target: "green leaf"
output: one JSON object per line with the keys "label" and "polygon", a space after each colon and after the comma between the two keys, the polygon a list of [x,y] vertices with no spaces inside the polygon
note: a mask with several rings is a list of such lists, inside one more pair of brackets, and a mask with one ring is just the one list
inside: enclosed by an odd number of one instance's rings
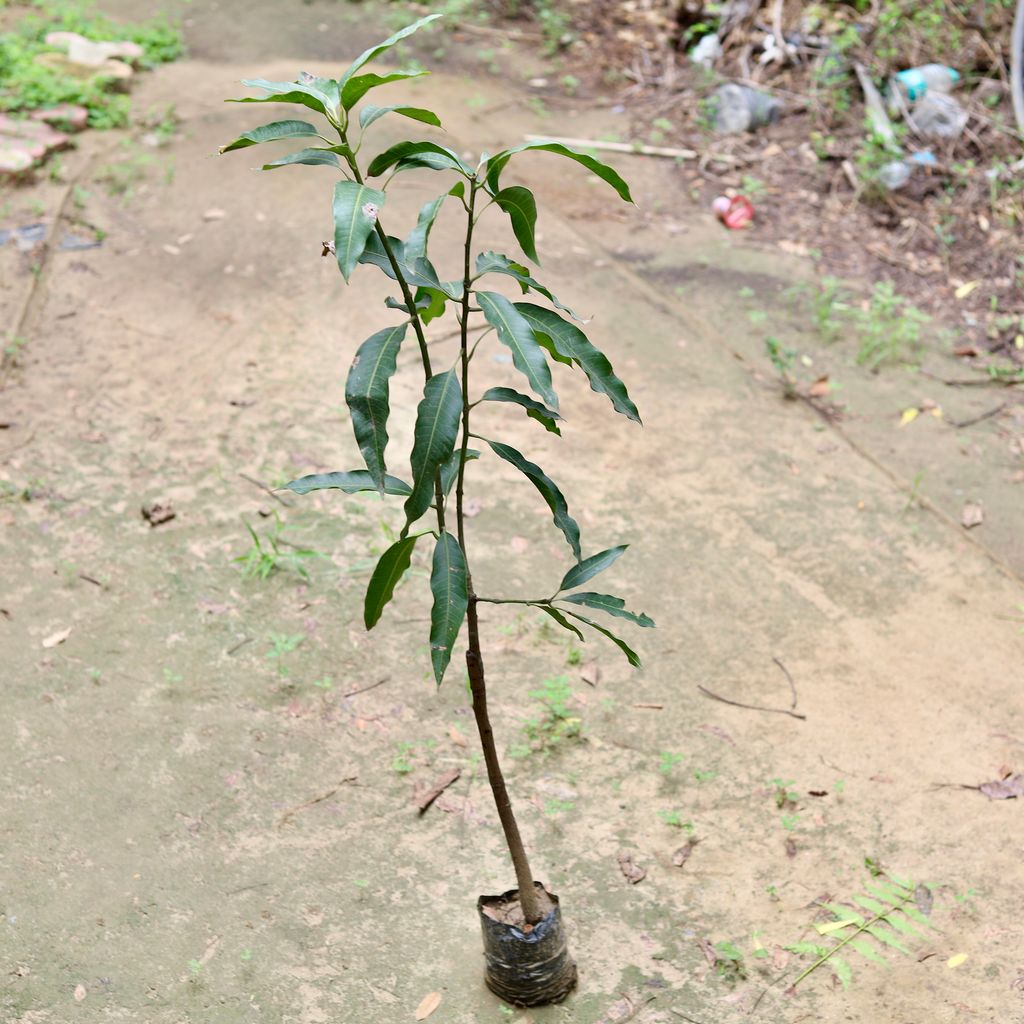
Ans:
{"label": "green leaf", "polygon": [[379,620],[384,608],[392,598],[395,587],[410,565],[412,553],[419,535],[412,535],[400,539],[385,551],[378,562],[370,579],[364,601],[364,622],[367,630],[372,629]]}
{"label": "green leaf", "polygon": [[315,137],[319,135],[315,126],[308,122],[296,120],[283,120],[261,126],[243,134],[230,144],[220,147],[221,154],[261,143],[303,137]]}
{"label": "green leaf", "polygon": [[544,425],[548,431],[560,436],[560,431],[555,422],[562,419],[560,415],[542,404],[510,388],[504,387],[495,387],[487,390],[482,397],[480,401],[487,401],[516,404],[526,409],[528,414]]}
{"label": "green leaf", "polygon": [[377,120],[389,113],[393,112],[420,122],[432,125],[441,128],[441,121],[435,113],[426,109],[402,105],[382,107],[367,105],[360,112],[359,119],[360,127],[364,130]]}
{"label": "green leaf", "polygon": [[522,454],[510,446],[498,442],[486,440],[495,454],[522,472],[535,486],[551,509],[555,525],[561,530],[578,561],[581,557],[579,526],[569,514],[566,502],[560,490],[543,472],[537,465],[525,459]]}
{"label": "green leaf", "polygon": [[880,899],[889,903],[898,904],[902,902],[906,899],[908,894],[903,891],[898,887],[892,885],[882,880],[877,879],[867,884],[866,883],[865,888]]}
{"label": "green leaf", "polygon": [[581,642],[585,642],[585,638],[582,632],[572,623],[555,607],[548,605],[539,605],[540,608],[565,629],[575,634]]}
{"label": "green leaf", "polygon": [[419,258],[426,257],[429,234],[447,196],[446,194],[424,204],[420,210],[416,226],[410,234],[405,243],[405,258],[409,261],[414,261]]}
{"label": "green leaf", "polygon": [[829,947],[819,945],[809,942],[796,942],[784,947],[787,950],[800,955],[809,955],[819,957],[825,956],[829,951]]}
{"label": "green leaf", "polygon": [[500,190],[494,197],[494,202],[509,216],[514,234],[525,255],[536,264],[541,265],[535,249],[535,231],[537,216],[537,204],[532,192],[527,188],[520,186],[513,186]]}
{"label": "green leaf", "polygon": [[609,361],[597,348],[593,346],[581,330],[550,310],[529,303],[516,303],[515,306],[537,335],[545,335],[561,355],[576,362],[586,373],[593,391],[607,395],[616,411],[637,423],[641,422],[637,409],[629,397],[625,386],[615,374]]}
{"label": "green leaf", "polygon": [[[308,475],[289,482],[284,487],[302,496],[315,490],[338,489],[350,494],[368,491],[379,491],[378,484],[367,470]],[[386,494],[408,496],[412,489],[407,483],[393,476],[385,475],[383,492]]]}
{"label": "green leaf", "polygon": [[580,605],[602,611],[610,615],[628,620],[642,627],[651,628],[655,626],[655,622],[645,614],[631,612],[625,609],[623,599],[607,595],[590,592],[577,592],[558,599],[564,602]]}
{"label": "green leaf", "polygon": [[489,159],[487,166],[487,183],[492,192],[497,193],[499,189],[499,177],[512,155],[528,151],[538,151],[549,152],[569,158],[582,165],[614,188],[618,195],[627,202],[633,202],[627,183],[612,168],[593,157],[556,142],[537,141],[520,145],[496,154]]}
{"label": "green leaf", "polygon": [[468,600],[466,562],[458,540],[445,531],[438,538],[434,553],[431,577],[431,588],[433,595],[430,642],[432,662],[437,685],[440,686],[467,610]]}
{"label": "green leaf", "polygon": [[346,179],[337,183],[334,190],[333,213],[335,228],[335,248],[338,265],[347,282],[364,251],[369,237],[374,231],[379,213],[386,199],[385,193]]}
{"label": "green leaf", "polygon": [[911,925],[897,910],[888,914],[885,918],[885,922],[896,931],[908,936],[916,938],[921,936],[922,933]]}
{"label": "green leaf", "polygon": [[544,352],[538,343],[530,324],[510,301],[499,293],[476,291],[476,297],[487,321],[496,328],[499,340],[511,349],[514,365],[527,379],[532,390],[554,409],[558,409],[558,398],[552,386],[550,369]]}
{"label": "green leaf", "polygon": [[[442,490],[445,496],[449,494],[457,481],[459,465],[461,454],[461,448],[457,448],[441,468]],[[465,458],[467,462],[479,459],[480,451],[468,447]]]}
{"label": "green leaf", "polygon": [[627,549],[629,545],[621,545],[607,549],[585,559],[566,573],[559,587],[559,592],[572,589],[585,583],[612,565]]}
{"label": "green leaf", "polygon": [[868,897],[857,895],[853,897],[855,903],[874,914],[884,916],[890,909],[889,907],[881,904],[877,901]]}
{"label": "green leaf", "polygon": [[910,953],[906,946],[902,943],[889,931],[880,924],[869,925],[865,930],[880,941],[906,955]]}
{"label": "green leaf", "polygon": [[346,381],[345,399],[350,411],[355,436],[371,477],[379,489],[383,490],[385,475],[385,450],[388,442],[387,423],[389,412],[389,382],[396,369],[397,354],[406,334],[408,324],[402,324],[379,331],[362,343],[355,355]]}
{"label": "green leaf", "polygon": [[272,82],[262,79],[246,79],[241,83],[247,87],[263,89],[268,95],[261,97],[247,97],[231,100],[227,102],[252,103],[264,103],[268,102],[298,104],[306,106],[332,118],[336,118],[336,103],[333,97],[314,85],[298,82]]}
{"label": "green leaf", "polygon": [[420,311],[420,318],[423,324],[428,324],[433,320],[444,315],[446,300],[447,296],[441,291],[433,288],[418,288],[414,297],[417,307]]}
{"label": "green leaf", "polygon": [[474,173],[451,149],[429,141],[403,141],[391,147],[374,158],[367,169],[367,177],[375,177],[381,175],[396,164],[401,164],[403,168],[412,167],[425,167],[436,170],[455,169],[468,178]]}
{"label": "green leaf", "polygon": [[404,39],[416,32],[421,28],[442,16],[441,14],[430,14],[403,28],[382,42],[371,47],[361,53],[352,63],[345,72],[339,82],[342,87],[351,79],[356,72],[368,63]]}
{"label": "green leaf", "polygon": [[404,504],[408,525],[421,517],[430,506],[434,491],[435,475],[453,452],[459,428],[463,404],[460,383],[454,369],[432,376],[425,384],[424,397],[418,405],[411,459],[413,475],[413,491]]}
{"label": "green leaf", "polygon": [[876,951],[869,942],[861,938],[851,938],[847,944],[864,957],[869,960],[887,967],[889,966],[885,959],[879,954]]}
{"label": "green leaf", "polygon": [[[549,290],[534,279],[530,274],[528,268],[511,260],[505,255],[491,251],[478,254],[476,261],[476,275],[480,276],[487,273],[500,273],[511,277],[517,281],[524,293],[531,289],[543,295],[558,308],[569,314],[569,316],[581,323],[586,322],[572,310],[560,302]],[[571,365],[571,359],[563,360]]]}
{"label": "green leaf", "polygon": [[865,919],[852,910],[837,904],[824,902],[820,904],[823,908],[828,910],[838,918],[845,920],[851,920],[856,922],[859,927],[865,924]]}
{"label": "green leaf", "polygon": [[345,110],[349,110],[362,99],[365,94],[375,88],[398,81],[413,79],[425,76],[429,72],[423,71],[399,71],[379,75],[375,73],[369,73],[357,76],[345,81],[341,92],[340,101]]}
{"label": "green leaf", "polygon": [[[460,299],[462,292],[462,281],[444,282],[440,281],[434,268],[426,258],[420,258],[411,263],[406,259],[403,241],[388,235],[388,241],[401,271],[409,285],[440,290],[449,298]],[[397,281],[397,276],[377,235],[371,235],[358,262],[376,265],[390,278]]]}
{"label": "green leaf", "polygon": [[341,167],[337,155],[330,149],[319,147],[301,149],[300,150],[263,165],[261,170],[268,170],[284,166],[296,164],[315,165],[328,165],[340,171]]}
{"label": "green leaf", "polygon": [[641,660],[638,654],[633,650],[620,638],[604,627],[590,619],[573,612],[566,613],[576,619],[583,622],[605,636],[621,649],[631,666],[638,668],[642,666]]}
{"label": "green leaf", "polygon": [[929,919],[926,915],[921,912],[918,908],[909,904],[904,904],[899,911],[915,922],[934,930],[936,927]]}
{"label": "green leaf", "polygon": [[833,955],[828,961],[829,965],[842,985],[843,989],[847,989],[852,981],[853,974],[851,969],[846,961],[837,955]]}

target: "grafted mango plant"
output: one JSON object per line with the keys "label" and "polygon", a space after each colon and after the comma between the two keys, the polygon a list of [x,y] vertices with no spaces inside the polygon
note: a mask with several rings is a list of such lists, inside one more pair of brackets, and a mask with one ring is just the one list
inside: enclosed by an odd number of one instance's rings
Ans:
{"label": "grafted mango plant", "polygon": [[[649,617],[628,610],[622,598],[582,588],[626,552],[624,544],[584,557],[580,530],[560,489],[538,465],[508,443],[474,433],[473,412],[481,404],[517,407],[548,431],[560,436],[561,416],[549,360],[583,371],[591,387],[628,419],[640,424],[638,411],[607,358],[588,340],[575,313],[556,298],[521,260],[491,250],[473,255],[474,231],[488,208],[507,217],[524,258],[536,264],[536,200],[528,187],[502,183],[502,175],[517,153],[546,152],[573,161],[605,182],[622,200],[632,202],[628,186],[614,169],[590,156],[554,142],[531,142],[484,156],[473,166],[448,147],[426,140],[399,141],[363,164],[360,157],[374,123],[390,114],[440,128],[435,112],[410,105],[376,106],[361,102],[372,89],[426,73],[416,70],[372,74],[364,66],[438,16],[430,14],[361,54],[337,80],[302,74],[295,82],[245,81],[264,95],[237,102],[293,104],[317,113],[322,123],[284,119],[252,129],[221,149],[223,153],[283,139],[319,142],[263,165],[265,170],[296,164],[327,165],[339,173],[333,192],[334,239],[326,244],[347,283],[359,265],[378,267],[396,286],[398,294],[385,300],[396,319],[357,346],[344,393],[364,468],[302,477],[286,485],[300,495],[316,490],[371,491],[404,500],[405,523],[397,540],[381,555],[366,590],[363,619],[368,630],[380,620],[418,545],[432,544],[430,652],[434,676],[439,686],[465,626],[468,677],[487,773],[515,873],[516,889],[477,902],[485,943],[487,985],[510,1003],[530,1005],[563,999],[576,982],[576,968],[566,948],[557,899],[534,879],[503,777],[488,712],[478,613],[483,602],[534,607],[582,641],[591,629],[614,643],[635,667],[640,659],[627,643],[591,615],[596,612],[646,628],[655,625]],[[472,578],[466,532],[467,465],[485,451],[516,468],[539,493],[571,551],[572,561],[551,596],[523,597],[477,593]],[[424,380],[406,478],[389,473],[389,385],[410,332],[419,352]],[[440,195],[422,206],[416,224],[403,240],[383,228],[388,185],[397,174],[425,168],[455,179]],[[429,257],[430,232],[443,209],[452,209],[465,221],[464,257],[455,277],[441,276]],[[510,384],[474,393],[471,370],[484,342],[508,348],[516,376]],[[425,326],[450,312],[458,323],[456,351],[428,348]],[[510,277],[525,300],[513,301],[492,287],[494,276]],[[367,182],[388,175],[379,188]]]}

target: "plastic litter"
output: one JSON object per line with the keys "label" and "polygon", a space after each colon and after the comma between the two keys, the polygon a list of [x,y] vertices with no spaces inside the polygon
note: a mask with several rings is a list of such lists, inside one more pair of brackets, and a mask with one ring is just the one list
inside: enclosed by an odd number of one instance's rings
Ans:
{"label": "plastic litter", "polygon": [[732,83],[726,83],[718,88],[714,95],[715,116],[714,121],[715,130],[720,134],[736,134],[755,129],[764,125],[777,122],[781,116],[782,104],[777,98],[753,88]]}
{"label": "plastic litter", "polygon": [[961,135],[968,121],[968,113],[953,97],[939,93],[930,93],[916,103],[907,119],[922,137],[949,140],[956,139]]}
{"label": "plastic litter", "polygon": [[689,53],[690,60],[694,63],[709,69],[713,67],[715,63],[724,53],[718,36],[714,34],[704,35]]}
{"label": "plastic litter", "polygon": [[25,253],[30,251],[46,239],[47,227],[45,223],[34,223],[10,229],[0,230],[0,246],[13,240],[19,252]]}
{"label": "plastic litter", "polygon": [[[553,906],[546,916],[530,929],[499,921],[485,912],[485,908],[496,908],[515,900],[518,890],[511,890],[498,896],[481,896],[478,901],[478,914],[481,922],[486,966],[485,979],[487,986],[507,1004],[518,1006],[534,1006],[563,1001],[577,983],[577,968],[568,951],[557,896],[547,893]],[[542,884],[535,881],[536,887],[546,892]]]}
{"label": "plastic litter", "polygon": [[723,196],[716,197],[712,204],[712,209],[726,227],[732,230],[738,230],[748,226],[754,217],[755,211],[753,205],[747,197],[740,195],[733,197]]}
{"label": "plastic litter", "polygon": [[897,110],[900,105],[900,99],[906,103],[915,103],[923,99],[927,94],[950,93],[960,81],[960,74],[955,69],[936,63],[932,63],[898,72],[890,79],[889,88],[890,105],[894,104]]}
{"label": "plastic litter", "polygon": [[894,191],[903,187],[911,178],[916,168],[936,166],[937,160],[932,150],[923,150],[909,155],[901,160],[894,160],[884,165],[878,172],[878,178],[881,184],[889,191]]}

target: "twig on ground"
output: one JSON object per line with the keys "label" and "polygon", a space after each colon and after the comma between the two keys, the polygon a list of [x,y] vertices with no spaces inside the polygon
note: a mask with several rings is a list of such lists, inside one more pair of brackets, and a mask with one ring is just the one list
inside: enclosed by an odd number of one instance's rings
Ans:
{"label": "twig on ground", "polygon": [[950,420],[946,421],[954,428],[964,428],[978,423],[998,415],[1007,408],[1007,403],[1003,402],[997,406],[983,413],[968,419],[960,421]]}
{"label": "twig on ground", "polygon": [[923,368],[920,373],[947,386],[954,387],[984,386],[995,385],[1010,387],[1024,384],[1024,377],[1009,379],[994,377],[955,379],[944,378]]}
{"label": "twig on ground", "polygon": [[773,656],[772,660],[778,666],[785,676],[790,686],[792,696],[791,709],[795,709],[798,701],[798,697],[795,683],[792,676],[786,667],[779,658]]}
{"label": "twig on ground", "polygon": [[259,480],[250,476],[240,471],[238,475],[243,479],[252,484],[267,494],[285,507],[292,507],[291,503],[284,499],[271,488]]}
{"label": "twig on ground", "polygon": [[286,822],[290,820],[300,811],[316,805],[329,799],[336,794],[343,785],[348,783],[355,782],[359,776],[355,776],[346,777],[339,781],[336,785],[326,792],[309,800],[299,804],[285,812],[277,822],[277,827],[281,828]]}
{"label": "twig on ground", "polygon": [[235,653],[242,647],[251,642],[255,638],[247,637],[234,645],[226,652],[227,656],[231,656]]}
{"label": "twig on ground", "polygon": [[342,694],[342,699],[346,699],[353,696],[369,691],[389,681],[391,677],[390,675],[380,679],[376,682],[363,687],[352,690]]}
{"label": "twig on ground", "polygon": [[790,709],[776,708],[748,704],[732,700],[715,693],[702,685],[698,685],[698,690],[706,696],[710,698],[729,705],[741,708],[763,712],[783,714],[801,720],[806,720],[806,715]]}
{"label": "twig on ground", "polygon": [[417,803],[418,813],[422,816],[435,800],[450,786],[461,777],[461,768],[453,768],[439,779],[436,783],[420,795],[417,796]]}
{"label": "twig on ground", "polygon": [[573,147],[639,155],[658,156],[681,159],[697,159],[700,154],[696,150],[627,143],[575,138],[534,135],[524,135],[525,140],[529,142],[554,142]]}

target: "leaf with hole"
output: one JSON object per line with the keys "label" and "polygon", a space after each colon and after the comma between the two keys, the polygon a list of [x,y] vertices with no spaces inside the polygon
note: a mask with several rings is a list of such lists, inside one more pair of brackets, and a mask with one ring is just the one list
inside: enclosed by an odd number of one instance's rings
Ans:
{"label": "leaf with hole", "polygon": [[551,509],[555,525],[561,530],[578,561],[581,557],[579,526],[569,514],[566,501],[558,488],[537,465],[524,458],[522,454],[510,446],[498,442],[486,440],[495,454],[522,472],[535,486]]}
{"label": "leaf with hole", "polygon": [[356,353],[346,382],[345,399],[351,414],[354,434],[371,476],[379,489],[383,490],[385,477],[385,450],[388,442],[387,421],[389,414],[389,383],[396,370],[398,352],[406,334],[407,323],[379,331],[363,342]]}
{"label": "leaf with hole", "polygon": [[537,206],[532,192],[527,188],[520,186],[513,186],[500,190],[494,197],[494,201],[509,217],[514,234],[525,255],[536,264],[541,265],[535,247],[535,232],[537,216]]}
{"label": "leaf with hole", "polygon": [[335,256],[346,283],[366,248],[367,241],[375,229],[379,213],[386,199],[385,193],[362,184],[345,180],[335,184],[333,205]]}
{"label": "leaf with hole", "polygon": [[540,422],[548,431],[560,436],[560,430],[555,421],[561,420],[562,416],[540,403],[510,388],[504,387],[495,387],[487,390],[481,398],[481,401],[516,404],[525,409],[528,415]]}
{"label": "leaf with hole", "polygon": [[556,142],[535,141],[520,145],[497,153],[488,160],[486,176],[488,188],[496,195],[499,190],[499,177],[511,157],[519,153],[531,151],[547,152],[566,157],[580,164],[610,185],[623,200],[633,203],[628,185],[614,169],[596,158]]}
{"label": "leaf with hole", "polygon": [[558,399],[552,385],[550,369],[544,352],[538,343],[530,324],[520,313],[515,305],[498,293],[476,291],[476,299],[488,323],[495,327],[499,340],[511,350],[514,365],[527,379],[532,390],[554,409],[558,409]]}
{"label": "leaf with hole", "polygon": [[[289,482],[284,486],[298,495],[304,495],[313,491],[329,489],[338,489],[350,494],[369,491],[379,491],[378,484],[367,470],[351,471],[308,475]],[[389,475],[384,475],[383,494],[408,496],[412,489],[408,484],[396,477]]]}
{"label": "leaf with hole", "polygon": [[219,148],[221,154],[262,143],[305,137],[318,137],[319,133],[316,127],[308,122],[297,120],[284,120],[264,125],[241,134],[236,140]]}
{"label": "leaf with hole", "polygon": [[460,383],[454,369],[432,376],[425,384],[423,398],[418,406],[411,459],[413,478],[413,491],[404,504],[408,525],[416,521],[429,509],[434,490],[435,479],[441,467],[452,455],[458,433],[463,405]]}
{"label": "leaf with hole", "polygon": [[410,566],[412,553],[419,535],[412,535],[400,539],[389,547],[380,558],[374,570],[368,585],[364,601],[364,622],[367,630],[372,629],[379,620],[384,608],[391,600],[396,586]]}
{"label": "leaf with hole", "polygon": [[590,556],[571,568],[565,575],[559,587],[559,592],[569,590],[582,585],[611,566],[627,549],[629,545],[619,545]]}
{"label": "leaf with hole", "polygon": [[608,595],[590,592],[579,592],[559,597],[562,602],[575,604],[602,611],[612,616],[627,620],[641,627],[650,628],[655,626],[654,621],[643,613],[634,613],[625,609],[623,599]]}
{"label": "leaf with hole", "polygon": [[438,538],[434,551],[430,584],[433,597],[430,640],[431,656],[436,682],[439,687],[451,657],[468,605],[467,574],[465,558],[457,539],[445,531]]}
{"label": "leaf with hole", "polygon": [[578,364],[587,376],[592,390],[606,395],[616,410],[637,423],[641,422],[639,414],[622,381],[616,376],[608,359],[594,346],[580,329],[550,310],[528,303],[516,303],[515,307],[538,336],[546,336],[555,349],[564,357]]}

